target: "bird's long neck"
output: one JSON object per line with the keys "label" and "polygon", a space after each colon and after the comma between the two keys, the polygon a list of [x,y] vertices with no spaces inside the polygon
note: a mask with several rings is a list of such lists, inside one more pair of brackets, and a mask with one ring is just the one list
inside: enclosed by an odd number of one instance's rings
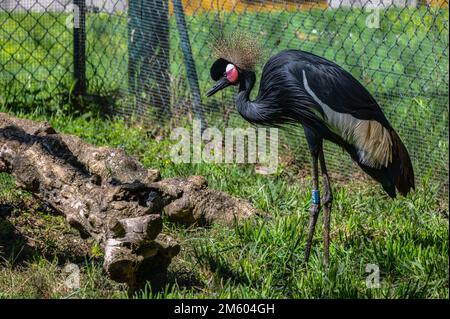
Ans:
{"label": "bird's long neck", "polygon": [[256,76],[254,72],[250,71],[245,71],[241,76],[241,80],[239,88],[239,92],[236,98],[236,104],[238,111],[244,119],[250,122],[255,123],[260,123],[264,120],[260,114],[259,104],[250,100],[250,94],[254,86],[256,80]]}

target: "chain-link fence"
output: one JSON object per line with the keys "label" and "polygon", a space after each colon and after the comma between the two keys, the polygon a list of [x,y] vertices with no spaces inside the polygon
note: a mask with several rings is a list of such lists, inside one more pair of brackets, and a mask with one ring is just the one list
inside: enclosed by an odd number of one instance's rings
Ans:
{"label": "chain-link fence", "polygon": [[[349,71],[366,86],[376,98],[392,124],[404,141],[413,159],[416,175],[421,176],[429,174],[448,185],[448,95],[449,91],[448,12],[448,0],[304,0],[298,1],[240,0],[73,0],[0,0],[0,104],[15,108],[46,108],[55,99],[66,99],[68,94],[105,98],[116,113],[145,120],[148,125],[186,117],[204,116],[207,123],[222,128],[227,125],[246,125],[234,111],[233,98],[234,90],[227,90],[207,100],[204,93],[213,85],[208,71],[215,59],[209,46],[211,33],[219,23],[231,30],[246,29],[261,39],[268,57],[286,48],[294,48],[312,52],[334,61]],[[309,155],[301,128],[291,128],[283,134],[283,148],[293,152],[300,161],[309,162]],[[330,169],[347,176],[354,173],[351,162],[336,146],[326,144],[326,151]]]}

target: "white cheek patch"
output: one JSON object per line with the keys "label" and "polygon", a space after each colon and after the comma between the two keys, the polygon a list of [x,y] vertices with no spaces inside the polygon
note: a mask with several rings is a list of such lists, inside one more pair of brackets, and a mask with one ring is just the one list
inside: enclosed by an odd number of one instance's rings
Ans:
{"label": "white cheek patch", "polygon": [[324,120],[329,128],[335,133],[339,135],[347,142],[355,146],[358,150],[358,155],[361,162],[366,165],[377,168],[388,165],[392,160],[392,141],[389,132],[378,122],[374,120],[361,120],[356,118],[349,114],[336,112],[318,98],[309,86],[304,69],[303,69],[303,79],[305,90],[323,110],[325,116]]}
{"label": "white cheek patch", "polygon": [[235,68],[233,64],[228,64],[226,67],[226,73],[230,72],[231,70]]}

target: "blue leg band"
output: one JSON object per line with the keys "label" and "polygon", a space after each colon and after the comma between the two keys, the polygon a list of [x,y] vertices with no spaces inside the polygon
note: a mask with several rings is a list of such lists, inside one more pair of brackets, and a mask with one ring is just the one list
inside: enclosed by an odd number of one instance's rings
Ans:
{"label": "blue leg band", "polygon": [[312,190],[312,203],[317,205],[320,204],[320,195],[319,190]]}

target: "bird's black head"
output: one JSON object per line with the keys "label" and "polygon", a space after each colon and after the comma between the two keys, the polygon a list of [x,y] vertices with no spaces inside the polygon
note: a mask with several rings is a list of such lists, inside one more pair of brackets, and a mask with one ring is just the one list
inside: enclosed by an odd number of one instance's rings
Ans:
{"label": "bird's black head", "polygon": [[237,85],[239,82],[239,76],[240,72],[239,68],[230,62],[222,58],[215,61],[210,70],[211,77],[216,83],[207,93],[208,98],[213,95],[219,91],[231,85]]}

